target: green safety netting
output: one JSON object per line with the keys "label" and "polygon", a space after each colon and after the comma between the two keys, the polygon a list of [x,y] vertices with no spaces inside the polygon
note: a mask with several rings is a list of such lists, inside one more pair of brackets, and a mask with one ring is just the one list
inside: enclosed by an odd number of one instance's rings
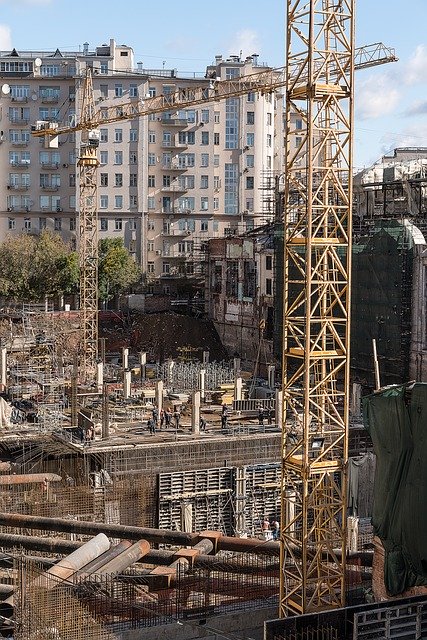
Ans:
{"label": "green safety netting", "polygon": [[363,398],[364,425],[371,435],[377,460],[375,478],[373,515],[372,520],[375,534],[381,539],[385,550],[384,582],[389,595],[397,595],[414,586],[427,584],[427,384],[413,383],[404,385],[395,385]]}

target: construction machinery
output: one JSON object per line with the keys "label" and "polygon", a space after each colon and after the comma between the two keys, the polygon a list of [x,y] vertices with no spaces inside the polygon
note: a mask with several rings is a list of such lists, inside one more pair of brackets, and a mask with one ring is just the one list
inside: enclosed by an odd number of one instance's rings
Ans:
{"label": "construction machinery", "polygon": [[[287,0],[287,66],[225,81],[211,80],[209,85],[181,89],[171,94],[95,109],[89,67],[83,84],[80,120],[73,126],[63,127],[46,122],[37,122],[34,135],[44,137],[48,146],[60,135],[81,131],[79,224],[80,282],[83,339],[80,378],[85,383],[94,379],[97,357],[97,181],[99,126],[180,109],[255,92],[272,93],[286,85],[287,152],[285,172],[285,269],[283,385],[285,401],[282,460],[283,464],[281,537],[282,545],[281,598],[280,613],[286,615],[327,607],[342,605],[344,596],[346,502],[345,498],[348,412],[349,274],[350,270],[353,76],[355,68],[364,68],[397,60],[393,50],[378,44],[354,50],[354,0]],[[292,131],[291,110],[299,114],[304,130]],[[296,133],[301,141],[295,152],[291,151],[290,141]]]}

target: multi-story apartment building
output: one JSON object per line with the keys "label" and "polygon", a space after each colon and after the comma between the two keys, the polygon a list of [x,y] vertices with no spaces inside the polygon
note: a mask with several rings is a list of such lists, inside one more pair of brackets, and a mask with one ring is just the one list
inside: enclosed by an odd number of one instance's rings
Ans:
{"label": "multi-story apartment building", "polygon": [[[244,96],[165,113],[154,114],[100,127],[99,167],[98,174],[99,237],[120,237],[146,273],[149,288],[174,294],[180,281],[196,276],[201,262],[204,239],[248,230],[265,221],[265,177],[279,172],[282,165],[283,122],[281,95],[251,93]],[[0,239],[11,233],[37,233],[46,228],[60,232],[65,239],[75,242],[78,211],[78,168],[79,134],[60,135],[58,148],[46,148],[43,139],[31,137],[31,126],[39,120],[71,124],[78,120],[82,79],[87,66],[92,67],[95,104],[100,110],[129,101],[140,101],[149,96],[171,93],[188,86],[209,86],[212,80],[225,81],[265,69],[256,57],[223,59],[218,55],[203,77],[179,77],[175,70],[150,71],[135,63],[132,48],[111,41],[91,51],[86,43],[80,52],[0,52],[1,102],[0,167],[5,180],[0,186]]]}

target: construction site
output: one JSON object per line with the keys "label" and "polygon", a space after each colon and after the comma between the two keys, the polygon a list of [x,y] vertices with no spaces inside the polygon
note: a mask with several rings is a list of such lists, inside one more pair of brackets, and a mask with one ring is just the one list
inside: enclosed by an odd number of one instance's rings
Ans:
{"label": "construction site", "polygon": [[[213,74],[207,84],[100,108],[95,105],[90,64],[82,75],[76,117],[68,126],[40,119],[31,129],[45,149],[57,148],[59,136],[78,135],[79,311],[55,310],[47,303],[5,305],[0,314],[0,637],[18,640],[157,640],[161,638],[225,640],[421,640],[427,638],[426,501],[424,415],[427,408],[423,318],[414,329],[409,311],[423,286],[424,253],[425,163],[420,157],[389,159],[353,179],[354,71],[398,60],[383,44],[355,49],[355,0],[297,0],[287,3],[286,67],[218,81]],[[98,182],[100,126],[170,113],[249,94],[281,99],[285,134],[282,172],[262,179],[268,224],[257,231],[204,243],[195,299],[197,314],[100,312],[98,289]],[[385,275],[380,297],[371,286],[373,271]],[[204,289],[211,314],[200,314],[199,295]],[[262,260],[256,256],[255,232],[261,236]],[[256,276],[260,271],[270,283],[261,291]],[[386,289],[392,272],[394,296]],[[425,318],[423,301],[417,302],[420,317]],[[377,268],[366,259],[372,255],[379,260]],[[352,307],[351,279],[356,283]]]}

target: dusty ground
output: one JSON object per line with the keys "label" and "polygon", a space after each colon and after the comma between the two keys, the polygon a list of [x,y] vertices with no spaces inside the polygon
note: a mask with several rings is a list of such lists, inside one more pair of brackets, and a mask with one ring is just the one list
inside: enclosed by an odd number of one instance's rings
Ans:
{"label": "dusty ground", "polygon": [[122,320],[119,316],[106,320],[101,318],[99,335],[106,338],[107,342],[106,347],[107,351],[118,351],[124,346],[130,347],[131,352],[146,351],[148,361],[163,361],[169,358],[175,359],[187,354],[199,359],[204,351],[210,351],[210,360],[222,360],[228,358],[227,354],[212,323],[205,320],[183,315],[172,313],[138,314],[134,313]]}

